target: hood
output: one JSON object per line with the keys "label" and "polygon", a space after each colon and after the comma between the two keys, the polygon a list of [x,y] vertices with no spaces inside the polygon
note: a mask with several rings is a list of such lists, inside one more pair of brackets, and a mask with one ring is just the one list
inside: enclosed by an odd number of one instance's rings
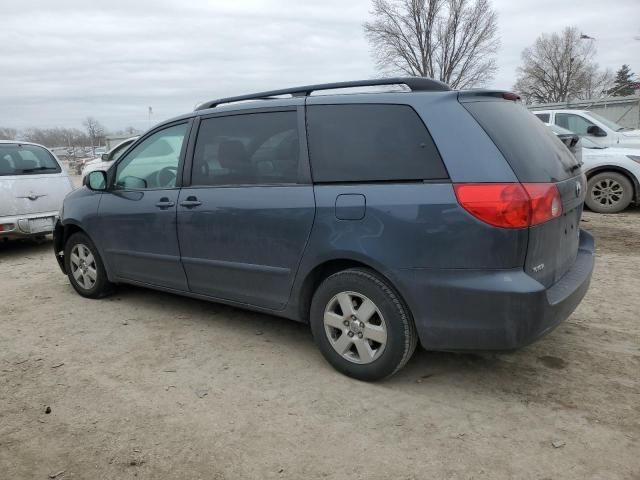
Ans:
{"label": "hood", "polygon": [[101,157],[94,157],[96,158],[91,158],[91,159],[84,162],[84,165],[91,165],[99,163],[102,161]]}

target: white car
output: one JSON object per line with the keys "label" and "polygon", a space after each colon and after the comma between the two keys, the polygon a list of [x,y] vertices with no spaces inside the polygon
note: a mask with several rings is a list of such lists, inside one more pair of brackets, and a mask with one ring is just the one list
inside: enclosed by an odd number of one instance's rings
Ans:
{"label": "white car", "polygon": [[104,153],[99,157],[86,162],[83,166],[81,174],[83,179],[91,172],[97,170],[108,170],[109,168],[139,137],[135,136],[125,140],[106,153]]}
{"label": "white car", "polygon": [[581,138],[583,170],[588,178],[585,203],[592,210],[599,213],[616,213],[625,209],[632,203],[640,203],[640,148],[635,149],[614,147],[604,147],[595,143],[591,138]]}
{"label": "white car", "polygon": [[556,125],[575,133],[582,137],[587,137],[593,141],[597,145],[608,147],[633,148],[640,148],[640,130],[623,127],[593,112],[584,110],[534,110],[531,112],[547,125]]}
{"label": "white car", "polygon": [[71,179],[53,153],[41,145],[26,142],[8,141],[0,141],[0,239],[4,239],[46,235],[52,232],[65,196],[74,189]]}

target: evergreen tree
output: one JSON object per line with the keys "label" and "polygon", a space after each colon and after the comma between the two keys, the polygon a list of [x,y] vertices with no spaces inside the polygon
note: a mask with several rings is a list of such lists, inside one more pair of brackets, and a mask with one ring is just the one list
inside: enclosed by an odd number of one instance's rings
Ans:
{"label": "evergreen tree", "polygon": [[609,91],[609,94],[616,96],[626,96],[634,94],[637,82],[633,80],[634,75],[631,71],[628,65],[624,64],[616,73],[616,75],[613,86]]}

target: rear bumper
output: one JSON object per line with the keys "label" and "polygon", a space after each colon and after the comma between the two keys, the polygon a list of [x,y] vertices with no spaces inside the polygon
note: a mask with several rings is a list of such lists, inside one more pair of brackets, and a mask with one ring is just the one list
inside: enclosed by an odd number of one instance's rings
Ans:
{"label": "rear bumper", "polygon": [[422,346],[431,350],[511,350],[525,346],[551,331],[574,311],[588,290],[594,263],[594,239],[589,233],[581,230],[578,254],[572,268],[556,283],[548,289],[529,276],[521,269],[485,271],[408,269],[395,272],[399,280],[399,286],[412,311]]}
{"label": "rear bumper", "polygon": [[[53,227],[58,219],[58,210],[51,212],[45,212],[33,214],[28,214],[13,216],[4,216],[0,217],[0,239],[5,238],[22,238],[45,235],[52,233]],[[51,228],[33,230],[31,220],[43,218],[51,218]]]}

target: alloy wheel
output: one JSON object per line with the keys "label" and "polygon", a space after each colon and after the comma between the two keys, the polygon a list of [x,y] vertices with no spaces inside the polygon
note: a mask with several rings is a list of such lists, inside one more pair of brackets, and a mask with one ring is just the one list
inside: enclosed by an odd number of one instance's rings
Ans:
{"label": "alloy wheel", "polygon": [[623,186],[616,180],[609,178],[603,178],[592,186],[591,196],[594,201],[604,207],[610,208],[615,206],[623,200],[624,190]]}
{"label": "alloy wheel", "polygon": [[373,301],[364,295],[356,292],[346,291],[337,294],[329,301],[325,309],[323,318],[326,335],[333,349],[341,356],[351,362],[358,364],[368,364],[379,358],[385,348],[387,341],[387,327],[384,319],[380,311]]}
{"label": "alloy wheel", "polygon": [[70,260],[71,272],[78,286],[86,290],[89,290],[93,288],[97,280],[97,267],[95,259],[90,249],[85,244],[75,244],[71,251]]}

